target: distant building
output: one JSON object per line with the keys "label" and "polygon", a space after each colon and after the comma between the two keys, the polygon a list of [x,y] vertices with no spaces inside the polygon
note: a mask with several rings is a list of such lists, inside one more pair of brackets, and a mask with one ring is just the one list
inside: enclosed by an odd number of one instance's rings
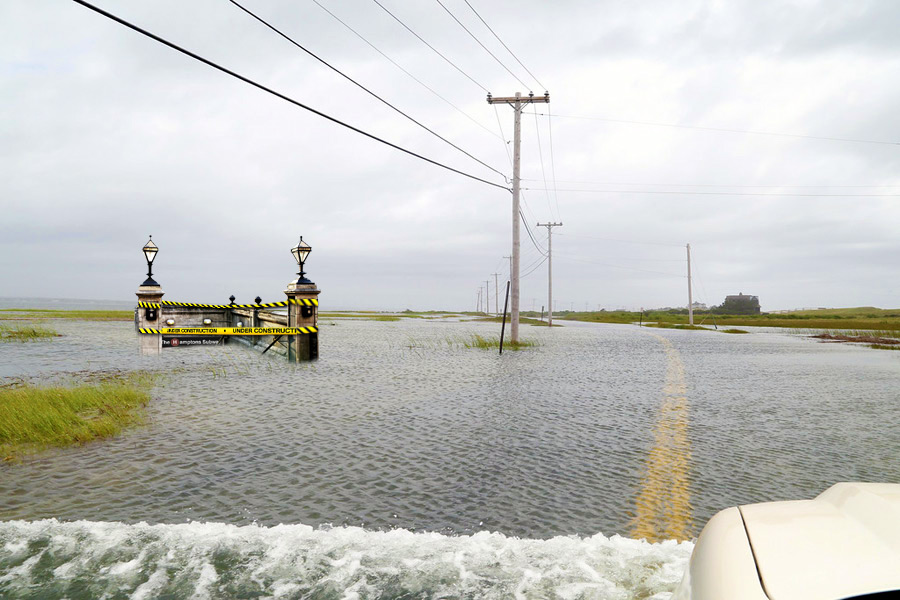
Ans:
{"label": "distant building", "polygon": [[725,300],[717,312],[728,314],[759,314],[761,311],[758,296],[746,295],[740,293],[737,295],[730,295],[726,296]]}

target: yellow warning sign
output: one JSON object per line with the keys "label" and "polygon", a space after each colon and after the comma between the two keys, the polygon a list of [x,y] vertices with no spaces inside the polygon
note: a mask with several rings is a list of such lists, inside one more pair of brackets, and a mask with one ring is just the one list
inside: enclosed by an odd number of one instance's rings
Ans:
{"label": "yellow warning sign", "polygon": [[184,327],[180,328],[163,328],[159,329],[141,328],[140,332],[144,334],[183,335],[205,335],[209,336],[232,335],[256,335],[260,336],[277,335],[293,335],[314,333],[318,331],[316,327],[221,327]]}

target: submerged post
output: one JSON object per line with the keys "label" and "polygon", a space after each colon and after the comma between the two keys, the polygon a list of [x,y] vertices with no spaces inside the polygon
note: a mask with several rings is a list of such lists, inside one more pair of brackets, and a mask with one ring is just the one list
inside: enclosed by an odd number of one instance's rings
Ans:
{"label": "submerged post", "polygon": [[[298,245],[291,250],[300,269],[297,280],[289,283],[285,291],[288,301],[288,327],[317,327],[318,297],[320,292],[315,283],[305,277],[304,264],[308,255],[311,251],[311,247],[303,241],[302,235]],[[297,362],[318,359],[318,332],[306,334],[291,335],[288,344],[288,359]]]}

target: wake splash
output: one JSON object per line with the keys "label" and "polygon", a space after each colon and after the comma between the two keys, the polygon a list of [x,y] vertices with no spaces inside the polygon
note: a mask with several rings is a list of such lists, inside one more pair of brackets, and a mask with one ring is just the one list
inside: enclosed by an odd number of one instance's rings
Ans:
{"label": "wake splash", "polygon": [[484,531],[468,536],[448,536],[436,533],[413,533],[403,529],[381,532],[354,527],[314,528],[305,525],[239,526],[217,523],[162,524],[158,525],[84,521],[66,522],[51,520],[0,522],[0,597],[61,599],[128,598],[136,600],[162,597],[208,599],[256,598],[353,600],[399,598],[538,598],[667,599],[682,575],[693,546],[688,542],[668,541],[654,544],[617,536],[557,537],[547,540],[521,539]]}

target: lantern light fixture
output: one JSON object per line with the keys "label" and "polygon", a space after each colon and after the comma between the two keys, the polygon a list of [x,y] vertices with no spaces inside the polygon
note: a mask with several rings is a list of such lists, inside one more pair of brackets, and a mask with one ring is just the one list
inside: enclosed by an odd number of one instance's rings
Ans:
{"label": "lantern light fixture", "polygon": [[305,277],[304,264],[312,248],[308,244],[304,242],[302,236],[301,236],[297,246],[293,247],[291,251],[300,269],[296,283],[299,284],[308,284],[312,282]]}
{"label": "lantern light fixture", "polygon": [[152,264],[158,252],[158,247],[152,240],[152,234],[150,238],[143,248],[143,252],[148,265],[148,278],[143,282],[142,286],[160,286],[152,277]]}

